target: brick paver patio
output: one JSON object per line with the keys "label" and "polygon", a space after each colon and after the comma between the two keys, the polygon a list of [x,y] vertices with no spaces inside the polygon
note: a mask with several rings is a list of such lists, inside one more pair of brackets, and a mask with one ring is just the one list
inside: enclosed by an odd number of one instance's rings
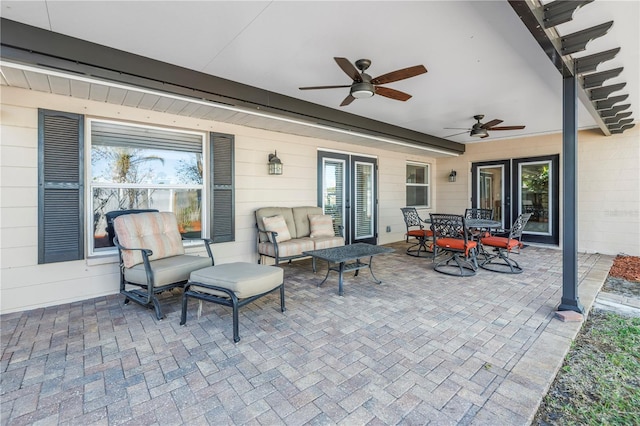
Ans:
{"label": "brick paver patio", "polygon": [[[406,243],[394,243],[395,253],[374,258],[373,269],[383,285],[374,285],[365,269],[356,277],[345,275],[345,297],[337,296],[337,277],[334,273],[322,287],[315,286],[323,279],[326,265],[318,261],[319,273],[312,274],[310,259],[285,265],[287,312],[280,313],[277,293],[242,308],[240,315],[240,343],[232,343],[231,309],[206,303],[200,320],[196,318],[197,301],[191,301],[186,327],[179,325],[181,291],[162,296],[166,320],[156,321],[152,312],[134,304],[123,305],[123,296],[116,295],[42,309],[2,315],[1,425],[52,424],[190,424],[220,424],[300,425],[305,424],[384,425],[403,424],[528,425],[581,324],[553,319],[561,294],[562,251],[528,246],[518,258],[525,271],[522,275],[504,275],[482,270],[473,278],[450,277],[434,272],[432,261],[405,256]],[[590,307],[610,268],[613,256],[579,255],[580,301]]]}

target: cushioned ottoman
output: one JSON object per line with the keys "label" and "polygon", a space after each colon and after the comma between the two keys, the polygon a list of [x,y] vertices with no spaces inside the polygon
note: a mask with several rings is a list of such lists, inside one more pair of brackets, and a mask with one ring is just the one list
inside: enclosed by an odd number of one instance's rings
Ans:
{"label": "cushioned ottoman", "polygon": [[191,273],[183,295],[182,304],[181,325],[186,324],[186,314],[188,298],[193,297],[201,301],[206,301],[232,307],[233,311],[233,330],[234,342],[239,342],[238,312],[239,308],[257,299],[278,289],[280,290],[280,297],[281,311],[285,312],[284,285],[284,276],[283,269],[279,267],[255,264],[251,263],[239,262],[212,266],[195,271]]}

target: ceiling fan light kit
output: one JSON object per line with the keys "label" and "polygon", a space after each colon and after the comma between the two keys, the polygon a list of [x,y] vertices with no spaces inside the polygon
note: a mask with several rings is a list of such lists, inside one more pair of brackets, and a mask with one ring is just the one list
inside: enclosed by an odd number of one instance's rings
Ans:
{"label": "ceiling fan light kit", "polygon": [[374,88],[373,84],[366,82],[362,82],[360,83],[355,83],[351,86],[350,93],[354,98],[359,99],[371,97],[374,95]]}
{"label": "ceiling fan light kit", "polygon": [[480,128],[475,128],[471,130],[470,135],[472,137],[488,137],[488,133],[486,129]]}

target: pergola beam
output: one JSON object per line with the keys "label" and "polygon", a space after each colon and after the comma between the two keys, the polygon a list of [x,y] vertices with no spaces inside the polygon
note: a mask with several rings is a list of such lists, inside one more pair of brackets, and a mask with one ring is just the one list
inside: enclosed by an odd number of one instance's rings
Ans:
{"label": "pergola beam", "polygon": [[[546,28],[549,22],[545,22],[545,13],[544,8],[538,0],[531,1],[509,0],[510,5],[517,14],[563,77],[578,77],[574,60],[564,51],[562,41],[563,37],[558,34],[555,28]],[[576,89],[576,95],[605,136],[610,136],[611,132],[593,104],[589,93],[579,84]],[[614,52],[608,51],[609,55],[601,58],[596,58],[597,62],[593,63],[593,69],[604,60],[611,59],[619,49]],[[602,35],[604,29],[612,26],[607,23],[597,27],[589,36],[596,34]]]}

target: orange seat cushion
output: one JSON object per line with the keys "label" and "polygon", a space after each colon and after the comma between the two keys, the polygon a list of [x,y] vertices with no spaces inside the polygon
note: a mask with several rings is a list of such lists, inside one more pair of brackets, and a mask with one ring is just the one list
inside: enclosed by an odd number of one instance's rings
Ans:
{"label": "orange seat cushion", "polygon": [[523,244],[516,240],[504,237],[500,237],[492,236],[490,237],[486,237],[481,239],[481,243],[484,245],[511,250],[518,246],[522,247]]}
{"label": "orange seat cushion", "polygon": [[467,256],[470,250],[477,247],[477,243],[474,241],[467,241],[466,247],[463,239],[451,238],[442,238],[436,240],[436,246],[440,248],[456,250],[465,253],[465,256]]}
{"label": "orange seat cushion", "polygon": [[407,232],[407,235],[410,236],[418,238],[424,238],[433,236],[433,232],[430,230],[411,230]]}

